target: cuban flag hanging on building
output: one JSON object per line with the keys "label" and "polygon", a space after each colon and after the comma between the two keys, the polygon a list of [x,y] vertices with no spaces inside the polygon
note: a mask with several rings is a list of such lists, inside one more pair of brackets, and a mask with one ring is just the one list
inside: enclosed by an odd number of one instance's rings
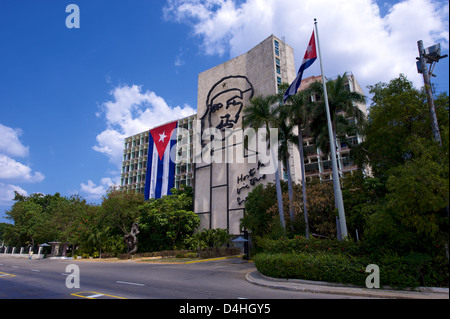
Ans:
{"label": "cuban flag hanging on building", "polygon": [[170,189],[174,187],[175,163],[171,158],[171,150],[176,143],[176,135],[177,121],[176,121],[150,130],[146,177],[145,186],[145,199],[146,201],[152,198],[160,198],[163,196],[171,194]]}
{"label": "cuban flag hanging on building", "polygon": [[309,43],[304,57],[296,78],[285,93],[283,97],[283,102],[285,103],[289,96],[296,94],[300,86],[302,80],[303,72],[313,64],[317,58],[314,31],[313,32]]}

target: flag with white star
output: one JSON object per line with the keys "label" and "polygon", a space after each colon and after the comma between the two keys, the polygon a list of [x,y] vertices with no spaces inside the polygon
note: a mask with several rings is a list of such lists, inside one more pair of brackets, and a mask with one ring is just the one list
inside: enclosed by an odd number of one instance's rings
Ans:
{"label": "flag with white star", "polygon": [[163,196],[171,194],[170,189],[174,187],[175,163],[171,157],[171,151],[176,143],[176,135],[177,121],[176,121],[155,128],[150,130],[148,156],[147,161],[147,168],[145,186],[145,200],[152,198],[160,198]]}
{"label": "flag with white star", "polygon": [[304,71],[312,65],[317,58],[315,39],[314,30],[313,32],[304,57],[296,78],[285,93],[283,99],[284,104],[289,96],[296,94],[300,86],[302,79]]}

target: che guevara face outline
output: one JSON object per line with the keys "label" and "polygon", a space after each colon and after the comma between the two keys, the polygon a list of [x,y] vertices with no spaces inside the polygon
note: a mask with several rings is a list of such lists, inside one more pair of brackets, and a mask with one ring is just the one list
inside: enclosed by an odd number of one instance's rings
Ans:
{"label": "che guevara face outline", "polygon": [[209,92],[206,103],[207,109],[205,114],[202,118],[202,132],[206,127],[215,128],[223,132],[227,129],[233,129],[235,125],[239,122],[244,103],[245,95],[249,94],[249,99],[253,98],[254,92],[253,86],[245,76],[237,76],[230,76],[223,78],[214,85]]}

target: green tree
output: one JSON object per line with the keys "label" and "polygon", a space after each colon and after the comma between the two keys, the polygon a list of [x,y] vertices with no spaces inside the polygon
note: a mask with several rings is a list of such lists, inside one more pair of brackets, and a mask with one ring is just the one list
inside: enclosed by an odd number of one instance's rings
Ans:
{"label": "green tree", "polygon": [[0,223],[0,241],[1,243],[4,239],[4,235],[6,232],[8,227],[9,228],[13,227],[13,225],[8,223]]}
{"label": "green tree", "polygon": [[45,195],[38,193],[32,194],[29,196],[25,196],[15,193],[14,203],[10,210],[6,212],[7,216],[6,218],[14,222],[14,227],[9,231],[7,233],[6,239],[19,246],[29,245],[33,246],[46,241],[53,240],[57,237],[57,233],[55,229],[48,226],[52,218],[52,210],[50,209],[54,202],[62,200],[62,199],[59,193],[52,195]]}
{"label": "green tree", "polygon": [[[268,138],[270,135],[270,127],[276,126],[274,107],[273,107],[276,102],[273,96],[261,97],[263,96],[258,96],[251,99],[249,105],[244,110],[244,117],[242,122],[243,128],[251,127],[255,129],[265,128],[267,133]],[[275,167],[275,182],[277,193],[277,199],[280,219],[280,223],[283,229],[286,229],[282,198],[282,195],[278,165],[276,165],[277,159],[274,155],[273,147],[270,150]]]}
{"label": "green tree", "polygon": [[[345,72],[342,76],[340,75],[334,80],[328,81],[326,85],[328,96],[330,115],[334,139],[339,136],[341,139],[345,138],[345,135],[349,129],[355,130],[356,126],[352,124],[347,120],[350,118],[355,118],[357,123],[362,124],[365,120],[365,115],[356,105],[360,103],[365,105],[367,97],[357,92],[349,90],[347,75]],[[309,127],[312,134],[316,142],[316,146],[320,148],[322,152],[329,154],[329,139],[323,84],[317,81],[311,84],[306,93],[311,95],[319,96],[319,100],[315,102],[315,106],[312,111],[311,117],[312,117]]]}
{"label": "green tree", "polygon": [[16,233],[20,239],[20,244],[30,245],[34,247],[36,243],[35,242],[38,236],[39,232],[40,225],[44,221],[43,216],[43,210],[41,206],[33,202],[29,201],[23,201],[25,202],[20,202],[10,211],[6,213],[14,219],[15,226],[14,228]]}
{"label": "green tree", "polygon": [[[70,243],[74,249],[78,244],[85,245],[87,244],[83,240],[96,229],[93,226],[97,224],[97,220],[98,216],[93,216],[94,209],[92,205],[88,204],[85,199],[78,195],[71,195],[69,198],[61,197],[59,200],[54,202],[49,208],[51,212],[51,218],[46,223],[46,227],[53,229],[55,233],[53,240]],[[98,210],[94,212],[97,215]]]}
{"label": "green tree", "polygon": [[129,233],[131,226],[138,218],[138,207],[144,203],[144,198],[143,194],[138,194],[131,192],[123,191],[112,187],[105,196],[103,196],[101,207],[101,212],[102,216],[101,221],[105,226],[115,227],[121,231],[125,235]]}
{"label": "green tree", "polygon": [[308,214],[311,233],[332,238],[336,238],[336,215],[334,201],[334,191],[332,183],[325,181],[323,182],[313,182],[309,184],[307,189],[308,199]]}
{"label": "green tree", "polygon": [[264,237],[270,234],[272,230],[274,214],[268,211],[277,200],[275,185],[269,183],[269,184],[265,186],[260,184],[253,188],[251,192],[248,195],[245,204],[245,214],[241,221],[241,228],[245,228],[251,232],[254,237]]}
{"label": "green tree", "polygon": [[[448,216],[449,194],[449,161],[448,152],[431,139],[411,137],[412,141],[409,142],[414,150],[413,157],[404,164],[392,169],[386,185],[388,190],[387,199],[388,206],[394,211],[398,213],[401,218],[402,223],[419,234],[433,239],[441,243],[442,245],[448,242]],[[448,134],[442,134],[447,137],[448,140]]]}
{"label": "green tree", "polygon": [[[424,244],[433,242],[438,246],[443,244],[448,247],[449,161],[448,133],[449,127],[448,94],[442,94],[434,99],[443,143],[442,147],[433,140],[428,108],[423,90],[417,90],[405,76],[401,75],[387,83],[379,83],[369,88],[373,96],[369,117],[363,130],[365,141],[351,151],[359,165],[369,165],[376,180],[384,186],[379,188],[384,195],[377,205],[372,202],[360,204],[359,208],[370,213],[366,221],[365,237],[383,244],[399,242],[404,250],[426,250]],[[396,234],[389,233],[388,229]]]}
{"label": "green tree", "polygon": [[143,250],[154,251],[182,248],[187,237],[191,236],[200,224],[200,218],[191,210],[192,206],[192,187],[187,187],[182,190],[171,189],[172,195],[168,195],[158,199],[151,199],[147,202],[139,207],[139,215],[138,222],[140,226],[140,246]]}
{"label": "green tree", "polygon": [[364,231],[367,226],[367,222],[370,216],[379,211],[384,209],[386,205],[385,196],[386,192],[386,186],[377,177],[364,176],[361,171],[356,171],[352,174],[345,175],[342,179],[342,193],[347,216],[348,230],[350,234],[356,235],[356,230],[360,239],[364,236]]}
{"label": "green tree", "polygon": [[[421,90],[416,89],[413,84],[403,74],[387,83],[381,82],[369,87],[373,96],[368,119],[363,129],[364,142],[352,149],[352,156],[359,165],[370,165],[373,174],[386,182],[392,168],[403,164],[412,158],[414,149],[410,137],[414,136],[428,139],[432,138],[430,117],[426,100],[426,94]],[[445,132],[448,127],[448,98],[447,94],[440,94],[435,101],[440,130]]]}

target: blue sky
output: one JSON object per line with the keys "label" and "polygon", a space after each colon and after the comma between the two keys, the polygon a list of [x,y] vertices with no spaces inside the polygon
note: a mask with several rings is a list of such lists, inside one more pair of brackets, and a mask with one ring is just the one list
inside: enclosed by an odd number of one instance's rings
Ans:
{"label": "blue sky", "polygon": [[[313,28],[313,19],[318,18],[325,72],[331,77],[349,71],[353,73],[367,93],[366,86],[382,81],[386,82],[400,73],[406,74],[418,87],[422,81],[415,70],[418,40],[422,39],[426,47],[439,42],[448,55],[448,1],[421,0],[387,1],[354,0],[350,1],[320,0],[211,0],[207,1],[189,0],[150,1],[146,0],[41,0],[1,0],[0,8],[0,222],[4,222],[4,211],[11,207],[14,189],[26,195],[34,193],[71,195],[77,193],[92,202],[98,202],[109,186],[119,181],[121,152],[124,137],[141,132],[154,126],[195,112],[197,105],[197,74],[247,51],[272,34],[286,38],[286,42],[294,47],[297,67],[300,62]],[[438,91],[448,91],[448,57],[436,65],[434,82]],[[80,29],[66,28],[66,6],[73,3],[80,7]],[[304,76],[319,75],[318,62]]]}

